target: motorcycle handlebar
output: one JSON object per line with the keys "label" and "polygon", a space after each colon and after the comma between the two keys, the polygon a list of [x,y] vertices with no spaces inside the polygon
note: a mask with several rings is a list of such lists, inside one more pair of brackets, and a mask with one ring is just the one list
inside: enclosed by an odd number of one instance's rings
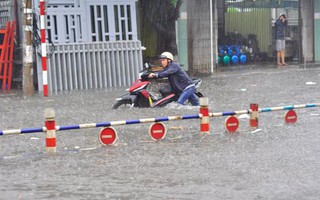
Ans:
{"label": "motorcycle handlebar", "polygon": [[149,80],[158,79],[155,77],[149,78],[149,76],[150,72],[146,72],[148,71],[141,73],[140,75],[140,79],[144,81]]}
{"label": "motorcycle handlebar", "polygon": [[148,79],[149,73],[144,73],[140,75],[141,80],[148,80],[149,78]]}

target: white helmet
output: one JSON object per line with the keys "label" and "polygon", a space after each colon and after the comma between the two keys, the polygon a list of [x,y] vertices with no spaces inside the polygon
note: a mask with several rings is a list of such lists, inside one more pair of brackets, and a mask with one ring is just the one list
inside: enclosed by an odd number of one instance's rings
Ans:
{"label": "white helmet", "polygon": [[171,59],[169,60],[173,61],[173,55],[169,52],[163,52],[159,57],[159,59]]}

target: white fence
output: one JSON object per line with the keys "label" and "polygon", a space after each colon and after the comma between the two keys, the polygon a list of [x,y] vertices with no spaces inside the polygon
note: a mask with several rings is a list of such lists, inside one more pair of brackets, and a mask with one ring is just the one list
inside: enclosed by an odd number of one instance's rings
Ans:
{"label": "white fence", "polygon": [[[142,58],[142,50],[144,50],[138,38],[136,12],[136,0],[51,0],[47,1],[46,12],[47,10],[46,23],[47,43],[53,42],[55,48],[47,50],[53,54],[47,54],[48,76],[48,87],[50,92],[102,88],[124,86],[128,86],[137,78],[139,70],[143,67]],[[37,58],[39,91],[43,91],[42,84],[42,78],[41,59],[39,55]],[[34,0],[35,8],[39,10],[39,1]],[[41,55],[39,46],[38,53]]]}
{"label": "white fence", "polygon": [[4,29],[6,25],[7,21],[9,21],[13,18],[12,17],[13,1],[11,0],[1,0],[0,3],[0,29]]}
{"label": "white fence", "polygon": [[143,65],[142,58],[142,48],[140,41],[123,41],[119,42],[88,43],[70,44],[57,44],[53,53],[47,60],[48,66],[48,86],[50,92],[70,90],[102,88],[124,86],[130,85],[138,76],[138,72],[142,69]]}

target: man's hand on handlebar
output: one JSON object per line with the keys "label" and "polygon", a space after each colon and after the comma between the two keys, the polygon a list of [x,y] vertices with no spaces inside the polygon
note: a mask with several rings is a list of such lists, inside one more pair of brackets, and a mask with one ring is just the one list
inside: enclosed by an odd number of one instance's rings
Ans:
{"label": "man's hand on handlebar", "polygon": [[148,76],[148,78],[155,78],[156,77],[155,73],[150,73]]}

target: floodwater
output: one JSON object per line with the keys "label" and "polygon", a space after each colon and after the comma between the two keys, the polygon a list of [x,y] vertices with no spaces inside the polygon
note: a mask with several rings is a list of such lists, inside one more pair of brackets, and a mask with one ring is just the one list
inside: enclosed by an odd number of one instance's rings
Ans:
{"label": "floodwater", "polygon": [[[57,132],[57,154],[47,154],[45,150],[45,133],[36,133],[0,136],[0,199],[176,199],[277,199],[282,200],[319,199],[320,193],[320,133],[320,109],[316,108],[297,109],[298,120],[296,124],[286,125],[283,118],[285,111],[259,113],[259,128],[255,131],[250,130],[248,115],[240,115],[240,128],[236,134],[228,134],[224,128],[225,117],[210,118],[210,134],[199,134],[199,119],[164,122],[167,129],[166,137],[161,141],[153,141],[148,134],[150,123],[112,127],[118,132],[118,138],[114,146],[102,146],[98,138],[101,128],[92,128]],[[211,77],[202,77],[203,81],[200,91],[209,99],[210,112],[223,112],[249,109],[250,103],[258,103],[260,108],[313,103],[320,103],[320,67],[302,69],[294,64],[285,68],[263,67],[243,68],[239,67],[232,70],[217,70]],[[196,114],[200,111],[198,107],[182,107],[169,106],[164,108],[115,110],[111,109],[116,97],[125,92],[125,87],[90,91],[76,91],[53,94],[46,98],[39,94],[25,98],[18,92],[0,95],[0,130],[44,127],[44,109],[48,107],[54,108],[57,126],[179,115]]]}

